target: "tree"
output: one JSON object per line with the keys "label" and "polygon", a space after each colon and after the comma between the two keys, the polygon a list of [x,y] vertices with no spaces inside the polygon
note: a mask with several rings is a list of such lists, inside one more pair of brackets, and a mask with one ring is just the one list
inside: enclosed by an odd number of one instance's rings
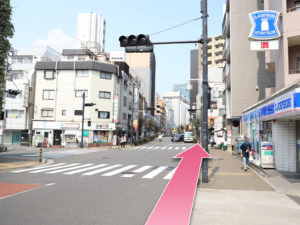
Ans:
{"label": "tree", "polygon": [[193,130],[194,135],[195,133],[196,140],[199,140],[200,135],[199,135],[201,124],[201,118],[199,117],[195,118],[192,120]]}
{"label": "tree", "polygon": [[11,22],[11,17],[12,9],[10,4],[10,0],[0,0],[0,13],[1,17],[0,22],[0,109],[2,112],[2,105],[3,99],[5,95],[5,87],[6,65],[6,59],[11,47],[9,40],[9,38],[12,38],[14,33],[14,28],[12,23]]}
{"label": "tree", "polygon": [[177,126],[176,130],[178,131],[176,132],[180,134],[183,133],[184,129],[184,126],[182,125],[178,126]]}

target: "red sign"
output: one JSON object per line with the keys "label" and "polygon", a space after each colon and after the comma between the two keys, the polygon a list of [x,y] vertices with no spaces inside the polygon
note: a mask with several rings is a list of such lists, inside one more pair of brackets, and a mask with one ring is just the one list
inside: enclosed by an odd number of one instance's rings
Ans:
{"label": "red sign", "polygon": [[269,42],[261,42],[261,49],[269,49]]}

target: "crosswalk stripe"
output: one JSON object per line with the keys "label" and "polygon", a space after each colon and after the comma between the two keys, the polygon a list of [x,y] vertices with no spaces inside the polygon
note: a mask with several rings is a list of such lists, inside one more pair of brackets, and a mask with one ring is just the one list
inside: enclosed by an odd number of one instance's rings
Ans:
{"label": "crosswalk stripe", "polygon": [[136,149],[141,148],[141,146],[138,146],[133,149]]}
{"label": "crosswalk stripe", "polygon": [[163,147],[160,149],[164,149],[168,147]]}
{"label": "crosswalk stripe", "polygon": [[122,166],[121,164],[115,164],[115,165],[103,168],[89,172],[88,172],[81,175],[92,175],[102,172],[112,169],[114,169],[114,168]]}
{"label": "crosswalk stripe", "polygon": [[124,167],[114,171],[103,174],[102,176],[112,176],[116,174],[120,173],[132,168],[138,166],[136,165],[130,165],[125,167]]}
{"label": "crosswalk stripe", "polygon": [[16,173],[25,172],[38,169],[47,168],[55,167],[60,165],[64,165],[67,163],[62,163],[53,165],[46,166],[42,166],[33,168],[25,169],[24,169],[13,171],[10,172]]}
{"label": "crosswalk stripe", "polygon": [[99,165],[98,165],[86,168],[76,170],[64,173],[65,174],[71,175],[74,174],[90,170],[106,166],[108,164],[101,164]]}
{"label": "crosswalk stripe", "polygon": [[80,164],[78,163],[73,163],[75,164],[71,164],[62,166],[55,167],[44,169],[42,169],[29,172],[31,173],[35,173],[44,172],[57,169],[69,167],[74,166]]}
{"label": "crosswalk stripe", "polygon": [[79,169],[80,168],[90,166],[94,164],[83,164],[85,165],[81,165],[73,167],[66,168],[52,171],[46,173],[50,174],[53,174],[67,171],[75,169]]}
{"label": "crosswalk stripe", "polygon": [[161,147],[156,147],[153,149],[159,149]]}
{"label": "crosswalk stripe", "polygon": [[141,149],[145,149],[147,147],[141,147]]}
{"label": "crosswalk stripe", "polygon": [[151,149],[155,147],[149,147],[146,149]]}
{"label": "crosswalk stripe", "polygon": [[174,148],[177,150],[180,148],[178,147]]}
{"label": "crosswalk stripe", "polygon": [[169,147],[168,149],[173,149],[173,147]]}
{"label": "crosswalk stripe", "polygon": [[[144,166],[140,168],[133,171],[133,173],[139,173],[143,172],[148,169],[152,167],[153,166]],[[125,174],[121,176],[124,177],[129,177],[127,178],[132,177],[136,174]]]}
{"label": "crosswalk stripe", "polygon": [[160,173],[167,168],[169,167],[166,166],[160,166],[151,172],[142,177],[143,178],[150,179],[156,176]]}
{"label": "crosswalk stripe", "polygon": [[171,179],[177,168],[174,168],[170,173],[166,175],[163,179]]}
{"label": "crosswalk stripe", "polygon": [[187,147],[182,147],[182,150],[185,150],[186,148]]}

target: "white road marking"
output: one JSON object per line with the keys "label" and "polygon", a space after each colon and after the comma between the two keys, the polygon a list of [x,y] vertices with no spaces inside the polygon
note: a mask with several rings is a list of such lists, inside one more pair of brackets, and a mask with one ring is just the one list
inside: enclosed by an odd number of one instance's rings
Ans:
{"label": "white road marking", "polygon": [[46,186],[51,186],[56,184],[54,183],[48,183],[50,184],[46,184]]}
{"label": "white road marking", "polygon": [[124,167],[114,171],[112,171],[102,175],[103,176],[113,176],[114,175],[130,169],[137,166],[138,165],[130,165],[125,167]]}
{"label": "white road marking", "polygon": [[163,147],[160,149],[164,149],[168,147]]}
{"label": "white road marking", "polygon": [[[142,167],[137,169],[132,172],[135,173],[139,173],[143,172],[148,169],[152,167],[153,166],[144,166]],[[125,174],[121,177],[129,177],[127,178],[132,177],[136,174]]]}
{"label": "white road marking", "polygon": [[82,165],[81,165],[73,167],[66,168],[52,171],[46,173],[50,174],[53,174],[67,171],[75,169],[79,169],[80,168],[90,166],[94,164],[84,164]]}
{"label": "white road marking", "polygon": [[159,149],[161,147],[156,147],[153,149]]}
{"label": "white road marking", "polygon": [[146,149],[151,149],[155,147],[149,147]]}
{"label": "white road marking", "polygon": [[141,146],[138,146],[133,149],[136,149],[141,148]]}
{"label": "white road marking", "polygon": [[185,150],[186,148],[187,147],[182,147],[182,150]]}
{"label": "white road marking", "polygon": [[101,164],[99,165],[98,165],[86,168],[76,170],[64,173],[65,174],[71,175],[74,174],[90,170],[106,166],[108,164]]}
{"label": "white road marking", "polygon": [[168,149],[173,149],[173,147],[169,147]]}
{"label": "white road marking", "polygon": [[88,176],[96,174],[102,172],[112,169],[114,169],[114,168],[122,166],[121,164],[117,164],[112,166],[111,166],[96,170],[82,174],[82,175],[86,176],[87,174]]}
{"label": "white road marking", "polygon": [[58,164],[46,166],[34,167],[36,168],[23,169],[14,171],[10,171],[14,173],[25,172],[38,169],[47,168],[56,167],[57,166],[67,164],[65,163],[61,163],[59,164]]}
{"label": "white road marking", "polygon": [[175,172],[177,168],[174,168],[170,173],[166,175],[163,179],[171,179]]}
{"label": "white road marking", "polygon": [[74,166],[80,164],[78,163],[73,163],[75,164],[71,164],[62,166],[55,167],[44,169],[42,169],[29,172],[31,173],[35,173],[44,172],[57,169],[69,167]]}
{"label": "white road marking", "polygon": [[153,178],[159,174],[160,173],[167,168],[169,167],[166,166],[161,166],[157,168],[151,172],[142,177],[143,178],[149,179]]}
{"label": "white road marking", "polygon": [[177,150],[180,148],[178,147],[174,148]]}

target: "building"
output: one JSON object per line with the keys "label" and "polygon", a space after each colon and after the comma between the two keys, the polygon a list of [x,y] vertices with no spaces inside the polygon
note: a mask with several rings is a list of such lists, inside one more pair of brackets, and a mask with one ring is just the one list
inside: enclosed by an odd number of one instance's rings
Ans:
{"label": "building", "polygon": [[126,53],[126,61],[130,68],[130,72],[134,77],[138,81],[142,95],[146,97],[146,100],[149,107],[155,107],[155,76],[156,62],[154,53]]}
{"label": "building", "polygon": [[223,36],[225,40],[224,44],[223,57],[226,63],[223,69],[223,80],[226,87],[224,99],[226,106],[226,115],[224,115],[224,123],[228,132],[228,137],[227,141],[229,149],[232,145],[235,146],[235,139],[242,133],[241,120],[243,110],[266,97],[265,93],[267,88],[274,86],[275,82],[275,75],[268,73],[265,69],[265,56],[263,52],[250,51],[249,36],[250,29],[249,14],[250,13],[264,8],[263,1],[256,1],[242,0],[240,1],[226,0],[226,3],[222,26]]}
{"label": "building", "polygon": [[159,126],[160,130],[160,132],[165,133],[166,133],[166,106],[163,100],[161,100],[159,95],[157,94],[156,93],[155,100],[155,108],[154,115],[157,122]]}
{"label": "building", "polygon": [[178,91],[184,96],[189,99],[190,99],[190,92],[191,91],[187,90],[187,83],[183,84],[174,84],[173,89],[173,91]]}
{"label": "building", "polygon": [[104,19],[101,15],[95,13],[89,12],[91,13],[80,13],[78,14],[77,25],[77,33],[76,37],[78,44],[77,48],[80,48],[89,49],[94,52],[104,52],[105,48],[105,41],[106,23]]}
{"label": "building", "polygon": [[[300,97],[300,25],[298,21],[300,21],[300,2],[292,0],[280,0],[276,1],[264,0],[264,10],[272,10],[280,12],[281,16],[279,20],[281,37],[279,40],[279,50],[273,51],[265,52],[265,56],[266,70],[275,76],[275,84],[273,87],[266,89],[266,98],[246,108],[243,113],[243,126],[245,135],[249,137],[254,149],[254,162],[264,167],[272,167],[274,162],[275,169],[300,173],[300,110]],[[262,143],[270,143],[273,149],[266,155],[262,149]],[[267,159],[268,155],[273,157]]]}
{"label": "building", "polygon": [[35,65],[38,60],[51,61],[55,61],[60,60],[61,55],[50,47],[44,46],[36,47],[38,46],[28,46],[14,51],[11,57],[11,64],[8,73],[8,79],[6,82],[6,90],[16,90],[21,92],[16,97],[11,96],[5,97],[5,105],[6,117],[2,124],[5,123],[5,133],[4,144],[9,145],[30,145],[31,141],[32,127],[32,122],[34,106],[35,82]]}
{"label": "building", "polygon": [[[190,79],[194,80],[195,79],[199,79],[200,70],[198,67],[200,66],[201,68],[201,64],[199,61],[200,57],[198,57],[198,50],[196,49],[190,51]],[[198,95],[199,89],[198,81],[191,81],[190,86],[191,84],[190,97],[190,108],[192,108],[196,103],[196,96]]]}
{"label": "building", "polygon": [[[130,134],[133,101],[134,87],[133,77],[129,73],[129,67],[125,63],[117,65],[109,63],[105,63],[94,60],[86,61],[67,61],[49,62],[41,61],[36,63],[36,85],[35,104],[33,124],[34,135],[33,142],[34,146],[76,146],[77,141],[81,141],[83,105],[83,95],[85,92],[85,103],[94,103],[94,106],[88,106],[84,107],[84,143],[90,146],[106,145],[110,143],[113,132],[119,134],[126,132]],[[72,55],[74,58],[83,57],[80,50],[63,50],[63,58],[67,58]],[[86,58],[90,58],[90,52],[86,51]],[[81,53],[78,55],[74,54],[77,52]]]}
{"label": "building", "polygon": [[190,103],[189,99],[188,99],[179,92],[175,92],[171,91],[170,92],[166,92],[162,98],[166,105],[166,107],[168,111],[172,111],[171,123],[170,125],[171,129],[174,129],[179,126],[185,126],[186,124],[187,110],[189,109]]}

